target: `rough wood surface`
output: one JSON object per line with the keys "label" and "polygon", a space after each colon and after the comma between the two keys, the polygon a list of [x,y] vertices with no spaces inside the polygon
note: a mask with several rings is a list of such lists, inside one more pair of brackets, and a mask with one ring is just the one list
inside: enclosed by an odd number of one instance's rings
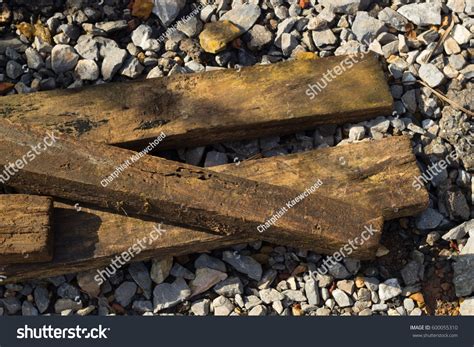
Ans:
{"label": "rough wood surface", "polygon": [[304,190],[316,176],[326,183],[319,188],[318,194],[355,204],[367,209],[379,210],[386,220],[415,215],[428,207],[429,199],[428,193],[425,189],[415,190],[412,184],[415,177],[421,174],[412,150],[411,140],[405,136],[396,136],[377,141],[370,141],[310,151],[306,152],[251,161],[243,161],[236,165],[224,165],[211,168],[213,171],[227,173],[240,177],[281,186],[285,186],[297,190]]}
{"label": "rough wood surface", "polygon": [[13,195],[0,195],[0,264],[42,262],[52,260],[52,241],[51,218],[53,210],[53,203],[50,197],[17,194]]}
{"label": "rough wood surface", "polygon": [[[244,179],[156,157],[145,155],[127,168],[105,188],[100,183],[102,178],[111,174],[117,166],[131,157],[135,152],[107,145],[72,140],[67,136],[63,136],[8,180],[7,185],[36,194],[48,195],[78,202],[88,203],[105,208],[114,208],[120,213],[124,210],[131,214],[152,217],[178,224],[201,228],[218,234],[229,235],[239,233],[250,235],[259,234],[259,226],[283,209],[304,191]],[[322,252],[331,252],[345,243],[347,239],[357,237],[368,224],[380,231],[384,220],[379,213],[317,194],[317,190],[283,213],[275,224],[263,232],[260,237],[266,240],[287,242],[303,248],[315,247]],[[6,165],[25,155],[34,146],[43,141],[44,135],[0,120],[0,165]],[[373,248],[368,247],[360,250],[369,255]],[[320,179],[315,176],[308,188]],[[377,244],[374,237],[372,247]]]}
{"label": "rough wood surface", "polygon": [[[305,181],[312,182],[311,174],[328,183],[320,187],[319,194],[332,194],[347,202],[358,202],[364,195],[369,207],[381,210],[388,219],[417,214],[428,205],[428,195],[425,190],[415,191],[412,186],[413,175],[420,175],[411,148],[409,139],[404,137],[394,137],[374,142],[365,142],[347,146],[341,146],[281,157],[277,157],[211,168],[214,170],[234,172],[240,175],[246,173],[250,177],[257,172],[260,179],[278,184],[304,185]],[[54,276],[61,274],[93,269],[107,266],[115,255],[120,254],[143,237],[148,237],[156,222],[137,219],[94,209],[83,209],[79,213],[70,205],[55,203],[56,239],[54,260],[52,263],[9,266],[0,271],[12,281],[18,281],[30,278]],[[159,239],[147,246],[134,260],[147,259],[151,257],[199,252],[258,239],[258,235],[250,236],[237,235],[223,236],[163,224],[163,229],[167,230]],[[333,171],[333,167],[340,162],[341,153],[347,164]],[[288,169],[284,159],[293,164],[292,171]]]}
{"label": "rough wood surface", "polygon": [[[350,65],[342,63],[348,56],[333,57],[314,60],[302,60],[243,68],[239,71],[232,70],[173,75],[169,77],[124,83],[111,83],[79,89],[58,90],[2,97],[0,104],[0,117],[21,124],[27,124],[69,134],[83,140],[115,144],[134,149],[139,149],[163,131],[167,136],[159,148],[188,147],[217,142],[259,137],[274,134],[290,133],[323,124],[355,122],[390,113],[392,109],[392,98],[377,58],[369,54],[338,76],[332,71],[343,64],[346,68]],[[307,95],[308,85],[324,84],[323,76],[329,72],[334,76],[324,89],[313,100]]]}

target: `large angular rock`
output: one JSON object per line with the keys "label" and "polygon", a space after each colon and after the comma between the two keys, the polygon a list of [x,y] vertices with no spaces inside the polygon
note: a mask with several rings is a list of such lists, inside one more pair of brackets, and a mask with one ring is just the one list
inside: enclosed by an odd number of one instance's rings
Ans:
{"label": "large angular rock", "polygon": [[72,70],[76,66],[79,56],[76,52],[71,46],[65,45],[60,44],[53,47],[51,54],[51,65],[54,72],[58,74],[66,72]]}
{"label": "large angular rock", "polygon": [[259,17],[261,12],[260,7],[254,4],[241,4],[243,5],[238,5],[233,8],[229,11],[224,14],[221,18],[221,20],[227,20],[231,22],[241,29],[244,32],[248,31],[255,23]]}
{"label": "large angular rock", "polygon": [[355,35],[359,41],[368,45],[371,41],[381,33],[387,31],[387,29],[382,21],[370,16],[367,12],[358,11],[356,17],[352,26],[352,30]]}
{"label": "large angular rock", "polygon": [[154,302],[154,311],[157,312],[167,308],[173,307],[187,299],[191,296],[191,291],[184,279],[178,278],[172,283],[163,283],[156,286],[153,292]]}
{"label": "large angular rock", "polygon": [[133,282],[127,281],[128,282],[123,282],[115,291],[114,295],[116,300],[122,307],[126,307],[130,304],[132,299],[135,294],[137,289],[137,285]]}
{"label": "large angular rock", "polygon": [[197,270],[195,279],[191,281],[189,285],[192,292],[192,296],[194,296],[202,293],[218,283],[226,279],[228,274],[209,268],[201,268]]}
{"label": "large angular rock", "polygon": [[386,301],[391,299],[401,294],[402,290],[397,279],[396,278],[392,278],[387,280],[379,285],[379,287],[378,294],[381,301]]}
{"label": "large angular rock", "polygon": [[101,70],[104,80],[108,80],[112,79],[114,75],[118,72],[121,67],[127,56],[127,51],[123,49],[113,47],[108,49],[103,60]]}
{"label": "large angular rock", "polygon": [[463,316],[474,316],[474,297],[468,297],[470,298],[466,298],[461,302],[460,307],[460,314]]}
{"label": "large angular rock", "polygon": [[152,260],[152,265],[150,273],[150,276],[153,281],[158,284],[162,283],[169,276],[173,263],[173,257],[167,257],[163,258],[156,258]]}
{"label": "large angular rock", "polygon": [[319,3],[331,11],[335,13],[342,14],[354,14],[360,10],[365,10],[368,6],[372,0],[321,0]]}
{"label": "large angular rock", "polygon": [[403,16],[391,8],[387,7],[378,13],[378,19],[385,23],[388,26],[390,26],[394,28],[399,31],[405,32],[407,29],[406,25],[408,24],[408,19]]}
{"label": "large angular rock", "polygon": [[98,79],[99,75],[100,74],[99,69],[95,61],[91,60],[83,59],[78,62],[76,66],[75,71],[76,75],[82,80],[90,80],[92,81]]}
{"label": "large angular rock", "polygon": [[405,17],[414,24],[418,26],[422,26],[437,25],[441,24],[441,11],[440,7],[433,3],[415,3],[402,6],[398,9],[398,13],[399,13]]}
{"label": "large angular rock", "polygon": [[427,83],[430,87],[434,88],[438,86],[443,82],[445,77],[444,75],[435,65],[431,64],[422,64],[419,69],[419,75],[422,80]]}
{"label": "large angular rock", "polygon": [[154,6],[152,12],[157,15],[163,25],[167,27],[175,20],[181,10],[182,10],[186,3],[186,0],[154,0]]}
{"label": "large angular rock", "polygon": [[262,273],[262,267],[256,260],[249,256],[240,255],[240,254],[229,251],[225,251],[223,254],[223,260],[240,272],[248,275],[249,277],[258,281],[261,279]]}
{"label": "large angular rock", "polygon": [[229,21],[225,20],[226,21],[220,21],[209,23],[205,25],[204,29],[199,36],[200,44],[203,50],[209,53],[215,54],[220,52],[226,48],[227,44],[235,39],[241,35],[242,35],[243,31],[233,23]]}
{"label": "large angular rock", "polygon": [[455,288],[456,295],[459,297],[468,296],[474,291],[474,255],[460,255],[456,260],[453,265],[454,273],[453,281]]}

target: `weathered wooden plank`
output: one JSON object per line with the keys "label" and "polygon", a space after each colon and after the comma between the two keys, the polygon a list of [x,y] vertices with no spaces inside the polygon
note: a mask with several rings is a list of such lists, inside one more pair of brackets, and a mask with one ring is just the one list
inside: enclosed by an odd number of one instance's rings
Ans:
{"label": "weathered wooden plank", "polygon": [[[258,174],[258,178],[270,182],[297,187],[311,182],[313,175],[325,182],[319,189],[318,194],[328,194],[349,202],[366,201],[369,207],[380,210],[387,219],[417,214],[428,205],[428,195],[425,190],[415,191],[412,186],[413,176],[420,175],[411,149],[410,140],[405,137],[393,137],[375,142],[365,142],[347,146],[341,146],[280,157],[276,157],[211,168],[212,170],[235,172],[240,176],[244,173],[250,177]],[[112,258],[125,251],[138,240],[148,236],[155,226],[154,222],[131,218],[94,209],[83,208],[79,213],[70,205],[55,203],[56,239],[54,259],[52,263],[8,266],[0,272],[12,281],[17,281],[29,278],[46,277],[103,267],[107,266]],[[152,257],[205,251],[229,245],[257,240],[258,235],[250,236],[237,235],[223,236],[163,224],[164,232],[161,237],[137,255],[133,260],[140,260]],[[344,162],[348,165],[336,167]]]}
{"label": "weathered wooden plank", "polygon": [[[112,83],[79,89],[58,90],[2,97],[0,105],[0,117],[21,124],[27,124],[69,134],[83,140],[108,143],[136,149],[140,149],[163,131],[167,136],[159,148],[184,147],[277,134],[286,134],[323,124],[353,122],[369,119],[376,115],[389,114],[392,109],[392,98],[377,58],[370,55],[351,59],[347,55],[314,60],[293,61],[243,68],[239,71],[229,70],[190,74],[173,75],[169,77],[126,83]],[[315,98],[308,86],[318,84],[322,86],[327,85]],[[341,65],[347,70],[337,76],[334,68],[341,72]]]}
{"label": "weathered wooden plank", "polygon": [[236,176],[280,186],[286,186],[296,190],[304,190],[314,177],[319,177],[326,183],[317,190],[319,194],[359,205],[364,208],[374,209],[380,212],[386,220],[415,215],[427,208],[429,201],[428,192],[424,189],[418,191],[413,188],[413,179],[421,174],[412,150],[411,140],[405,136],[396,136],[378,141],[370,141],[316,150],[300,153],[251,161],[243,161],[235,165],[224,165],[211,168],[213,171],[227,173]]}
{"label": "weathered wooden plank", "polygon": [[[229,235],[237,233],[253,234],[261,232],[260,226],[273,216],[278,215],[277,223],[265,230],[260,237],[270,241],[281,240],[300,246],[315,245],[319,250],[330,252],[346,242],[348,238],[354,238],[369,224],[380,230],[384,219],[376,212],[316,194],[310,194],[295,205],[293,201],[302,191],[244,179],[156,157],[145,155],[126,168],[105,187],[99,182],[136,153],[128,150],[106,145],[73,140],[63,136],[42,152],[9,179],[8,185],[37,194],[53,196],[79,202],[88,203],[105,208],[114,208],[121,213],[123,209],[133,214],[163,219],[167,221],[205,229],[215,233]],[[0,166],[25,157],[32,147],[44,141],[44,135],[0,120]],[[321,181],[315,176],[313,181],[306,189]]]}
{"label": "weathered wooden plank", "polygon": [[48,197],[17,194],[11,195],[0,195],[0,264],[42,262],[52,260],[52,241],[51,218],[53,210],[53,203],[52,198]]}

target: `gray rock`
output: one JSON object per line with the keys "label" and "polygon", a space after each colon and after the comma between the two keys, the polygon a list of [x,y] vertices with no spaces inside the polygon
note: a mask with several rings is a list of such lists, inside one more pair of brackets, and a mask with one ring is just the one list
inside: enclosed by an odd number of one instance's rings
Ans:
{"label": "gray rock", "polygon": [[412,285],[416,283],[421,279],[420,276],[420,271],[422,271],[423,267],[416,261],[411,261],[400,271],[404,282],[406,286]]}
{"label": "gray rock", "polygon": [[406,298],[405,300],[404,298],[403,304],[404,308],[409,312],[411,312],[415,307],[415,303],[412,299],[408,298]]}
{"label": "gray rock", "polygon": [[369,43],[382,32],[386,31],[387,29],[382,21],[370,16],[367,12],[359,11],[356,16],[354,22],[352,26],[352,30],[360,42],[367,44]]}
{"label": "gray rock", "polygon": [[289,289],[282,292],[282,293],[288,300],[296,302],[303,302],[307,300],[305,296],[301,291],[297,290],[293,290]]}
{"label": "gray rock", "polygon": [[204,167],[209,167],[226,164],[228,163],[227,155],[225,153],[214,151],[209,151],[206,156]]}
{"label": "gray rock", "polygon": [[252,279],[259,281],[262,276],[262,268],[260,264],[256,260],[249,256],[240,255],[236,252],[226,251],[223,254],[223,261],[229,264],[238,271],[247,275]]}
{"label": "gray rock", "polygon": [[471,221],[467,221],[450,230],[445,234],[442,237],[443,239],[448,241],[451,240],[459,240],[463,238],[469,233],[473,236],[474,236],[474,219],[469,220]]}
{"label": "gray rock", "polygon": [[25,54],[26,54],[28,68],[35,70],[39,70],[40,68],[44,66],[44,62],[42,56],[34,49],[30,47],[25,50]]}
{"label": "gray rock", "polygon": [[333,264],[329,264],[328,269],[329,272],[334,278],[339,279],[344,279],[350,277],[351,275],[344,266],[340,263],[335,263]]}
{"label": "gray rock", "polygon": [[234,310],[234,306],[231,301],[227,298],[223,296],[220,296],[215,299],[214,299],[212,303],[214,310],[214,315],[217,316],[228,316]]}
{"label": "gray rock", "polygon": [[269,288],[267,289],[263,289],[259,291],[259,296],[262,301],[266,304],[269,304],[274,302],[283,300],[285,297],[285,295],[277,291],[277,290],[273,288]]}
{"label": "gray rock", "polygon": [[434,88],[438,86],[443,82],[445,77],[444,75],[435,65],[431,64],[422,64],[419,69],[419,75],[422,80],[427,83],[430,87]]}
{"label": "gray rock", "polygon": [[469,219],[470,215],[470,207],[464,195],[460,189],[453,190],[447,190],[446,197],[445,201],[447,209],[451,217],[451,219],[458,220],[458,219],[465,220]]}
{"label": "gray rock", "polygon": [[425,209],[420,215],[417,216],[416,221],[416,226],[418,229],[425,230],[433,229],[437,227],[442,221],[444,217],[437,210],[430,208]]}
{"label": "gray rock", "polygon": [[143,291],[146,298],[151,299],[152,281],[147,268],[143,262],[136,262],[129,265],[128,271],[132,278]]}
{"label": "gray rock", "polygon": [[147,79],[151,78],[154,78],[163,77],[164,75],[159,66],[157,66],[150,70],[146,77]]}
{"label": "gray rock", "polygon": [[360,10],[365,10],[371,2],[370,0],[321,0],[319,3],[327,9],[335,13],[342,14],[354,14]]}
{"label": "gray rock", "polygon": [[471,294],[474,290],[474,255],[462,255],[464,256],[459,256],[453,264],[454,274],[453,281],[455,288],[456,296],[460,297],[472,295]]}
{"label": "gray rock", "polygon": [[99,78],[99,73],[100,75],[99,68],[94,60],[79,60],[75,68],[75,74],[82,80],[88,80],[93,81]]}
{"label": "gray rock", "polygon": [[468,297],[470,298],[466,298],[461,302],[460,307],[460,314],[463,316],[474,316],[474,297]]}
{"label": "gray rock", "polygon": [[126,20],[115,20],[117,21],[101,22],[97,23],[96,22],[95,27],[103,31],[108,34],[128,28],[128,24]]}
{"label": "gray rock", "polygon": [[182,20],[178,22],[177,29],[185,34],[190,38],[195,37],[200,33],[203,27],[202,23],[197,16],[193,16],[187,20]]}
{"label": "gray rock", "polygon": [[61,297],[62,298],[75,300],[79,300],[76,298],[80,298],[80,293],[79,289],[73,286],[68,283],[63,283],[62,285],[58,287],[57,291],[57,295]]}
{"label": "gray rock", "polygon": [[284,33],[289,33],[297,21],[295,18],[288,18],[279,23],[278,25],[274,45],[281,48],[281,35]]}
{"label": "gray rock", "polygon": [[269,269],[264,272],[262,277],[259,283],[258,284],[258,289],[268,289],[275,279],[277,275],[278,274],[276,270],[272,269]]}
{"label": "gray rock", "polygon": [[153,305],[151,301],[147,300],[135,300],[132,305],[132,310],[142,314],[148,312],[152,312],[153,310]]}
{"label": "gray rock", "polygon": [[196,270],[196,275],[195,279],[190,282],[189,286],[191,290],[191,296],[194,296],[204,292],[218,283],[226,279],[228,274],[209,268],[200,268]]}
{"label": "gray rock", "polygon": [[418,26],[422,26],[437,25],[441,24],[441,19],[440,8],[438,5],[430,3],[421,3],[415,4],[402,5],[398,10],[398,13],[405,17],[414,24]]}
{"label": "gray rock", "polygon": [[[324,288],[330,285],[333,281],[333,277],[325,274],[321,274],[317,273],[318,286],[321,288]],[[349,273],[348,277],[350,275]]]}
{"label": "gray rock", "polygon": [[342,308],[345,307],[351,306],[352,303],[351,300],[347,294],[343,291],[339,289],[334,289],[332,293],[332,295],[336,302],[338,306]]}
{"label": "gray rock", "polygon": [[192,303],[191,307],[191,311],[194,315],[199,316],[206,316],[209,314],[210,308],[210,300],[208,299],[202,299]]}
{"label": "gray rock", "polygon": [[113,77],[119,70],[126,58],[128,54],[126,50],[118,48],[112,47],[107,49],[104,53],[105,57],[102,63],[101,70],[102,75],[105,80],[109,80],[113,78]]}
{"label": "gray rock", "polygon": [[73,300],[69,299],[58,299],[54,305],[55,313],[60,313],[66,310],[70,310],[74,311],[79,309],[82,308],[82,302],[77,302]]}
{"label": "gray rock", "polygon": [[337,39],[332,30],[328,29],[320,31],[313,31],[312,36],[313,41],[315,45],[319,48],[329,45],[334,45],[337,41]]}
{"label": "gray rock", "polygon": [[383,9],[378,13],[378,19],[385,23],[388,26],[390,26],[396,29],[396,30],[404,32],[407,31],[406,26],[408,24],[408,20],[403,16],[391,8],[387,7]]}
{"label": "gray rock", "polygon": [[381,301],[386,301],[391,299],[401,294],[402,290],[397,279],[396,278],[392,278],[387,280],[379,285],[379,287],[378,294]]}
{"label": "gray rock", "polygon": [[190,297],[191,291],[184,279],[178,278],[172,283],[166,283],[158,284],[155,288],[153,292],[154,302],[154,311],[157,312],[167,308],[173,307],[182,302]]}
{"label": "gray rock", "polygon": [[160,44],[158,40],[152,38],[153,32],[151,27],[144,24],[139,25],[132,33],[131,39],[135,46],[139,47],[146,51],[149,50],[159,50]]}
{"label": "gray rock", "polygon": [[152,12],[157,15],[163,25],[167,27],[174,21],[186,4],[186,0],[154,0],[154,6]]}
{"label": "gray rock", "polygon": [[350,130],[349,131],[349,139],[352,141],[359,141],[363,139],[365,135],[365,128],[362,126],[351,126]]}
{"label": "gray rock", "polygon": [[191,280],[195,278],[195,275],[190,271],[189,270],[178,263],[174,263],[174,264],[170,272],[171,275],[177,278],[177,277],[181,277],[188,280]]}
{"label": "gray rock", "polygon": [[372,306],[372,311],[386,311],[388,309],[388,305],[386,304],[375,304],[373,305]]}
{"label": "gray rock", "polygon": [[205,147],[195,147],[197,148],[187,149],[185,153],[185,157],[186,163],[193,165],[199,165],[203,157],[204,151],[205,151]]}
{"label": "gray rock", "polygon": [[244,31],[248,31],[255,23],[259,17],[261,12],[260,7],[254,4],[241,4],[243,5],[238,5],[234,7],[229,11],[224,14],[219,20],[228,20],[230,21]]}
{"label": "gray rock", "polygon": [[124,63],[121,69],[120,70],[120,74],[127,77],[131,78],[135,78],[139,76],[143,71],[144,70],[144,66],[140,63],[138,59],[134,57],[129,57]]}
{"label": "gray rock", "polygon": [[272,40],[273,35],[272,34],[265,26],[257,24],[256,23],[248,33],[250,38],[250,40],[248,44],[248,48],[252,50],[260,50],[270,43]]}
{"label": "gray rock", "polygon": [[11,60],[7,62],[6,69],[6,74],[9,78],[13,79],[17,79],[19,77],[23,74],[23,70],[21,64],[18,63],[18,62]]}
{"label": "gray rock", "polygon": [[17,51],[18,52],[24,52],[27,47],[23,42],[18,39],[18,37],[3,34],[1,38],[0,39],[0,54],[5,54],[7,48],[11,48]]}
{"label": "gray rock", "polygon": [[24,301],[21,308],[23,317],[24,316],[38,316],[38,311],[34,306],[33,304],[27,301]]}
{"label": "gray rock", "polygon": [[207,254],[203,253],[196,259],[194,263],[194,267],[197,269],[202,268],[209,268],[217,270],[222,272],[226,272],[226,267],[225,263],[218,259],[210,256]]}
{"label": "gray rock", "polygon": [[158,259],[156,258],[152,260],[152,265],[150,273],[150,276],[153,281],[154,282],[158,284],[162,283],[169,276],[173,263],[173,257],[170,256],[168,257]]}
{"label": "gray rock", "polygon": [[283,33],[281,37],[281,47],[283,54],[283,55],[287,57],[291,55],[291,54],[298,44],[298,40],[291,34],[287,33]]}
{"label": "gray rock", "polygon": [[121,306],[126,307],[131,303],[132,299],[135,294],[137,289],[137,285],[133,282],[127,281],[128,282],[124,282],[114,291],[115,299]]}
{"label": "gray rock", "polygon": [[46,288],[41,286],[37,286],[34,291],[34,297],[35,303],[40,313],[43,313],[48,309],[50,301],[49,297],[49,293],[47,289]]}
{"label": "gray rock", "polygon": [[215,285],[213,289],[217,294],[222,295],[228,297],[233,297],[238,294],[242,294],[244,293],[244,289],[243,285],[241,281],[238,277],[230,277]]}
{"label": "gray rock", "polygon": [[317,284],[315,280],[311,278],[306,281],[304,286],[305,290],[305,294],[307,298],[309,304],[317,306],[320,304],[320,300],[319,291]]}
{"label": "gray rock", "polygon": [[471,32],[463,26],[459,24],[456,24],[453,29],[452,32],[452,36],[456,42],[460,45],[463,45],[469,42],[472,36]]}
{"label": "gray rock", "polygon": [[[97,273],[95,270],[92,270],[88,271],[82,272],[77,275],[77,282],[80,288],[90,296],[92,297],[96,297],[99,295],[101,286],[100,285],[95,279],[96,275],[97,277]],[[39,308],[38,304],[37,305]]]}
{"label": "gray rock", "polygon": [[99,60],[99,49],[97,41],[91,36],[87,35],[83,35],[85,36],[81,36],[80,40],[78,42],[74,47],[76,51],[82,58],[97,61]]}
{"label": "gray rock", "polygon": [[451,55],[449,58],[449,63],[452,67],[458,71],[462,69],[467,63],[464,57],[460,54],[454,54],[456,55]]}
{"label": "gray rock", "polygon": [[349,295],[352,295],[354,291],[355,285],[354,281],[350,280],[342,280],[337,282],[337,287],[345,292]]}
{"label": "gray rock", "polygon": [[248,312],[248,316],[265,316],[267,312],[267,310],[265,306],[261,305],[258,305],[254,307]]}
{"label": "gray rock", "polygon": [[404,93],[401,99],[403,103],[403,105],[407,108],[409,112],[413,113],[417,110],[416,91],[412,89],[413,90],[408,90],[408,91]]}
{"label": "gray rock", "polygon": [[54,72],[58,74],[68,71],[72,70],[76,66],[79,56],[76,52],[71,46],[59,44],[59,45],[54,46],[51,52],[51,65]]}
{"label": "gray rock", "polygon": [[0,302],[6,310],[9,315],[13,315],[20,311],[22,307],[21,302],[15,297],[9,297],[1,299],[0,298]]}

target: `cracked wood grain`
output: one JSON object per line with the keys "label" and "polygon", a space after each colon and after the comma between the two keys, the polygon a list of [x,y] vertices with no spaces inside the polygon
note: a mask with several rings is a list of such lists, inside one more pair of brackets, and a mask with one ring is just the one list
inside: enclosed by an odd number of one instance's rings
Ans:
{"label": "cracked wood grain", "polygon": [[347,56],[332,57],[315,60],[292,61],[243,68],[239,71],[231,69],[219,71],[188,74],[178,74],[167,77],[127,83],[110,83],[78,89],[57,90],[1,97],[0,117],[19,124],[26,124],[71,135],[78,139],[118,145],[133,149],[140,149],[163,131],[168,137],[159,145],[161,149],[196,146],[225,141],[253,138],[277,134],[287,134],[324,124],[340,124],[365,120],[377,116],[391,113],[393,101],[383,72],[376,57],[368,54],[359,62],[333,80],[312,100],[306,93],[308,86],[320,82],[326,72],[343,63]]}
{"label": "cracked wood grain", "polygon": [[52,198],[48,197],[17,194],[0,195],[0,264],[23,263],[39,262],[52,260],[52,236],[51,222],[53,207]]}

